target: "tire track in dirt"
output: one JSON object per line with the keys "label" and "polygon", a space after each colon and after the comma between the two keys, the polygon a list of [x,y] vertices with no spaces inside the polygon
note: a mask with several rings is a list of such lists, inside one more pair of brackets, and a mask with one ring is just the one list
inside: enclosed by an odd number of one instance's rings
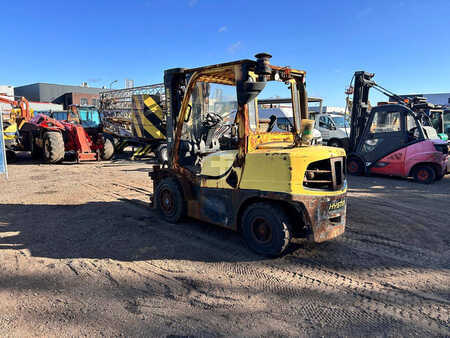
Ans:
{"label": "tire track in dirt", "polygon": [[[383,285],[374,281],[370,282],[352,277],[321,267],[318,262],[307,262],[305,259],[289,255],[280,260],[286,262],[294,260],[295,265],[287,269],[280,266],[279,261],[257,263],[261,268],[254,263],[238,263],[232,264],[220,262],[208,264],[212,269],[248,277],[255,277],[260,282],[255,285],[260,289],[289,296],[298,296],[302,295],[301,289],[307,287],[320,287],[333,292],[337,289],[345,292],[356,299],[355,305],[362,310],[367,310],[390,317],[394,317],[410,323],[420,324],[425,328],[441,334],[449,334],[448,325],[448,308],[445,302],[439,309],[433,304],[423,303],[429,300],[421,294],[398,288],[394,289],[390,284]],[[248,256],[248,250],[244,253],[238,248],[233,248],[232,253],[229,247],[223,245],[223,241],[217,240],[208,236],[197,234],[193,237],[191,232],[185,230],[190,224],[183,224],[183,226],[178,226],[176,230],[183,232],[183,237],[197,240],[197,242],[190,240],[191,244],[208,256],[214,261],[221,257],[221,259],[234,261],[243,260]],[[179,240],[180,234],[173,235],[175,229],[173,225],[168,231],[156,226],[149,226],[153,229],[169,237],[173,236],[175,240]],[[419,304],[417,309],[408,308],[412,299],[415,304]],[[114,193],[117,197],[124,198],[128,196]],[[391,250],[387,254],[391,255],[391,251],[398,255],[398,250]],[[400,254],[399,259],[406,259],[406,255]],[[363,243],[358,246],[366,250]],[[356,244],[358,240],[353,240],[351,244]],[[268,268],[270,273],[264,272]],[[413,259],[408,261],[414,263]],[[142,267],[140,263],[136,266]],[[299,268],[303,269],[300,273]]]}

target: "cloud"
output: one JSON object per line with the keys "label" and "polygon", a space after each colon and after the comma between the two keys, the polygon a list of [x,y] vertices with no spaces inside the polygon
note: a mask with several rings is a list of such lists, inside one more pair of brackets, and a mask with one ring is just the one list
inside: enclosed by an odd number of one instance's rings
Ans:
{"label": "cloud", "polygon": [[191,7],[194,7],[198,2],[198,0],[189,0],[188,4],[190,8]]}
{"label": "cloud", "polygon": [[227,50],[228,50],[229,53],[234,54],[242,45],[241,41],[238,41],[229,46]]}
{"label": "cloud", "polygon": [[227,26],[221,26],[218,30],[219,33],[226,32],[228,30]]}

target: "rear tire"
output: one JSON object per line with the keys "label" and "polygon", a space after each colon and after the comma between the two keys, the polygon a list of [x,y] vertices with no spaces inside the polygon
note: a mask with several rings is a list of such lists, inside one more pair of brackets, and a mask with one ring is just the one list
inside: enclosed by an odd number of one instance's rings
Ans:
{"label": "rear tire", "polygon": [[274,257],[281,255],[289,246],[292,235],[292,227],[291,222],[286,212],[279,206],[272,203],[261,202],[249,205],[242,216],[242,233],[250,249],[259,254],[267,256]]}
{"label": "rear tire", "polygon": [[186,205],[182,190],[181,188],[175,179],[170,177],[168,178],[164,178],[159,181],[155,189],[154,196],[154,204],[156,208],[161,214],[165,220],[171,223],[176,223],[186,216]]}
{"label": "rear tire", "polygon": [[414,167],[413,174],[414,180],[419,183],[425,184],[429,184],[433,183],[436,178],[436,173],[433,167],[426,165],[420,165],[415,168]]}
{"label": "rear tire", "polygon": [[63,160],[64,156],[64,143],[62,135],[60,132],[46,131],[43,137],[44,148],[43,153],[44,161],[47,163],[57,163]]}
{"label": "rear tire", "polygon": [[356,157],[349,157],[347,161],[347,171],[349,174],[359,176],[363,174],[364,173],[364,169],[363,162],[359,159]]}
{"label": "rear tire", "polygon": [[33,160],[38,160],[42,159],[43,153],[43,152],[42,148],[38,147],[38,146],[34,137],[31,140],[31,156]]}
{"label": "rear tire", "polygon": [[114,146],[112,142],[109,138],[104,138],[104,142],[103,147],[101,150],[100,155],[102,160],[109,160],[113,157],[114,153]]}

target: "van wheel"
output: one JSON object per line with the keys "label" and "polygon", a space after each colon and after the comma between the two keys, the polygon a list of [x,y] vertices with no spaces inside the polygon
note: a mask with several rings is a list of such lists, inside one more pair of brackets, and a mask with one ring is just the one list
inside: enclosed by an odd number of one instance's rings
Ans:
{"label": "van wheel", "polygon": [[242,218],[242,232],[248,246],[256,253],[271,257],[278,256],[284,252],[289,245],[291,239],[292,229],[291,221],[285,211],[280,207],[271,203],[262,202],[250,205],[245,211]]}
{"label": "van wheel", "polygon": [[431,184],[436,178],[436,173],[434,169],[430,166],[424,165],[420,165],[415,168],[413,172],[413,176],[415,181],[420,183],[427,184]]}
{"label": "van wheel", "polygon": [[184,197],[181,189],[179,185],[174,178],[163,178],[157,185],[155,189],[154,196],[154,201],[156,209],[159,211],[165,220],[171,223],[176,223],[182,219],[186,214],[186,206]]}
{"label": "van wheel", "polygon": [[336,139],[333,139],[328,142],[327,146],[333,147],[337,147],[341,148],[342,147],[342,143],[341,141]]}

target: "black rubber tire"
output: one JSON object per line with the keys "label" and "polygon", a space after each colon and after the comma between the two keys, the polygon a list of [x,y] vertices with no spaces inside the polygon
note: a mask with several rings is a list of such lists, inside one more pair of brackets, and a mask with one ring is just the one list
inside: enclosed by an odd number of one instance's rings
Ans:
{"label": "black rubber tire", "polygon": [[44,143],[43,156],[45,163],[57,163],[63,160],[65,152],[64,149],[64,143],[62,135],[60,132],[46,131],[43,137],[43,145]]}
{"label": "black rubber tire", "polygon": [[17,156],[15,152],[13,150],[7,149],[6,152],[6,160],[8,164],[15,163],[17,160]]}
{"label": "black rubber tire", "polygon": [[159,163],[163,165],[167,163],[168,163],[168,151],[167,144],[162,144],[158,146],[155,152],[158,159]]}
{"label": "black rubber tire", "polygon": [[362,161],[359,158],[355,157],[352,156],[347,159],[347,170],[348,174],[353,175],[359,176],[363,174],[364,172],[364,165]]}
{"label": "black rubber tire", "polygon": [[165,220],[171,223],[177,223],[186,216],[186,211],[187,209],[185,201],[182,190],[177,181],[173,178],[168,177],[160,180],[157,184],[154,194],[154,204],[156,208],[161,214]]}
{"label": "black rubber tire", "polygon": [[342,142],[340,140],[336,139],[332,139],[328,141],[327,146],[334,147],[342,148],[343,146]]}
{"label": "black rubber tire", "polygon": [[276,257],[282,254],[289,246],[292,235],[292,227],[290,219],[284,209],[274,203],[264,202],[258,202],[247,207],[242,217],[242,232],[245,240],[250,249],[259,254],[271,257]]}
{"label": "black rubber tire", "polygon": [[31,143],[31,156],[33,160],[38,160],[42,159],[43,153],[43,149],[39,147],[36,143],[36,142],[35,138],[32,138]]}
{"label": "black rubber tire", "polygon": [[114,153],[114,146],[112,141],[108,138],[104,138],[104,142],[102,150],[101,148],[100,156],[102,160],[109,160],[113,157]]}
{"label": "black rubber tire", "polygon": [[415,167],[412,173],[414,180],[419,183],[426,184],[430,184],[434,182],[436,178],[436,173],[433,167],[432,167],[428,165],[420,165],[416,167]]}

